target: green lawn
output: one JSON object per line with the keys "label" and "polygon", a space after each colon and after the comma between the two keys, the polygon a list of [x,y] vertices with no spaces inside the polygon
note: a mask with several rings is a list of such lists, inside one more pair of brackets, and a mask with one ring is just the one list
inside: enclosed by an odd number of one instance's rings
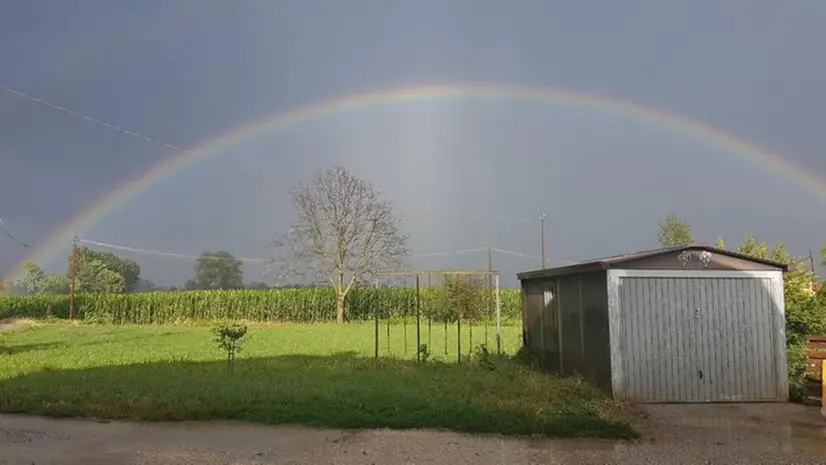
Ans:
{"label": "green lawn", "polygon": [[[593,388],[577,380],[557,378],[525,368],[511,359],[492,357],[489,363],[470,361],[456,365],[456,326],[448,328],[448,356],[444,356],[444,326],[432,328],[430,351],[448,362],[431,361],[418,366],[415,362],[415,326],[408,327],[406,357],[403,327],[391,326],[390,344],[386,344],[386,326],[381,326],[381,361],[372,359],[374,326],[368,324],[253,326],[231,372],[214,342],[208,326],[113,326],[79,325],[64,323],[43,323],[31,328],[0,333],[0,411],[61,416],[81,416],[111,419],[169,420],[228,419],[334,427],[446,428],[463,431],[556,436],[635,437],[621,408]],[[519,347],[519,327],[503,327],[503,342],[511,354]],[[474,328],[474,346],[484,341],[484,328]],[[489,347],[495,349],[493,330],[489,328]],[[469,335],[463,333],[463,353],[469,345]],[[428,344],[428,334],[423,327],[422,342]]]}

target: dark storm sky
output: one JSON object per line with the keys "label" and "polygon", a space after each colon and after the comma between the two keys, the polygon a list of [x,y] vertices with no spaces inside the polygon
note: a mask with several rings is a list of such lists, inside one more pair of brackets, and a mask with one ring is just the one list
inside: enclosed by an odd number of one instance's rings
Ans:
{"label": "dark storm sky", "polygon": [[[322,1],[102,0],[9,0],[0,16],[0,84],[177,146],[188,147],[291,108],[363,92],[419,84],[473,83],[554,87],[631,101],[698,121],[778,153],[789,162],[825,178],[826,64],[826,3],[812,0],[580,1],[445,1],[389,2],[382,0]],[[819,193],[703,139],[614,113],[569,105],[526,102],[413,102],[351,111],[247,138],[212,155],[280,178],[246,176],[215,163],[201,162],[167,177],[84,230],[70,232],[44,265],[55,272],[63,269],[72,234],[115,244],[187,254],[223,248],[244,257],[268,257],[268,238],[288,227],[292,213],[285,196],[288,181],[304,180],[316,169],[341,164],[385,190],[402,210],[416,254],[483,247],[487,245],[535,256],[531,258],[496,253],[495,264],[512,284],[515,272],[538,267],[539,234],[537,214],[548,213],[548,257],[557,263],[656,246],[656,223],[673,211],[691,221],[699,240],[711,241],[720,233],[733,245],[751,232],[770,242],[784,241],[801,254],[824,243],[826,188]],[[0,91],[0,213],[5,227],[34,246],[123,183],[178,153]],[[129,252],[142,266],[147,277],[162,284],[181,284],[190,273],[192,262]],[[414,258],[412,268],[486,267],[485,252]],[[0,273],[9,272],[28,251],[0,235]],[[247,281],[260,280],[260,268],[248,267]]]}

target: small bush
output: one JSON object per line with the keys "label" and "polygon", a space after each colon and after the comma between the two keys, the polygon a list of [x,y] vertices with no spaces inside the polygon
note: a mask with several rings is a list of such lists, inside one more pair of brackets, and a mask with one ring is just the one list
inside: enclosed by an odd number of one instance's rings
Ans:
{"label": "small bush", "polygon": [[235,355],[239,351],[242,340],[246,335],[248,330],[247,325],[232,324],[230,325],[222,325],[212,329],[215,336],[215,341],[219,349],[226,351],[227,355],[227,364],[231,367],[235,359]]}

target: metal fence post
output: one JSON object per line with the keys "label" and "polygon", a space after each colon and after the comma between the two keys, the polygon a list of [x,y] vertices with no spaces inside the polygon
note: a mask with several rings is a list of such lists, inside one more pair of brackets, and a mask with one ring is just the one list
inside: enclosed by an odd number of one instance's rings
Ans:
{"label": "metal fence post", "polygon": [[496,333],[497,349],[497,353],[501,355],[502,351],[501,326],[501,311],[500,288],[499,277],[498,272],[494,277],[495,282],[496,314]]}
{"label": "metal fence post", "polygon": [[417,273],[416,278],[416,322],[417,327],[416,332],[416,338],[417,342],[416,347],[417,359],[417,363],[421,363],[421,329],[420,306],[420,277]]}
{"label": "metal fence post", "polygon": [[379,354],[379,338],[380,328],[379,324],[380,320],[380,295],[379,280],[377,277],[375,280],[375,288],[376,294],[375,298],[374,321],[374,330],[375,358],[378,362]]}

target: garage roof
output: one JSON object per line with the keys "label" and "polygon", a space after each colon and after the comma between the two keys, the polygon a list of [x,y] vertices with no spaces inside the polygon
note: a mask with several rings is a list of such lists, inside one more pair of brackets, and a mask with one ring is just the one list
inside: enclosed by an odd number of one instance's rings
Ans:
{"label": "garage roof", "polygon": [[706,251],[766,265],[777,268],[778,270],[787,271],[788,265],[777,261],[759,258],[733,251],[719,248],[703,243],[691,243],[681,245],[606,257],[584,261],[564,266],[520,273],[516,276],[521,280],[603,270],[614,268],[622,268],[623,264],[641,259],[683,251]]}

